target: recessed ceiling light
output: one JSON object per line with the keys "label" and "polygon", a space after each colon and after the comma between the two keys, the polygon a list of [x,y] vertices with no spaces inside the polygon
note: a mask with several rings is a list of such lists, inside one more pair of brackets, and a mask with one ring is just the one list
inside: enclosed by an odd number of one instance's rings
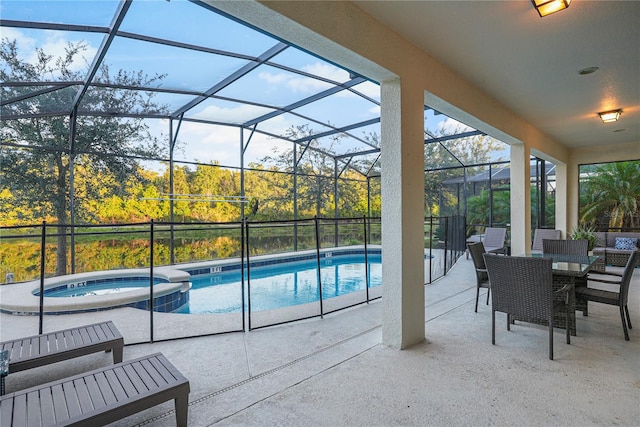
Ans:
{"label": "recessed ceiling light", "polygon": [[582,75],[586,75],[591,74],[599,70],[599,67],[591,66],[593,67],[587,67],[579,70],[578,73],[578,74]]}

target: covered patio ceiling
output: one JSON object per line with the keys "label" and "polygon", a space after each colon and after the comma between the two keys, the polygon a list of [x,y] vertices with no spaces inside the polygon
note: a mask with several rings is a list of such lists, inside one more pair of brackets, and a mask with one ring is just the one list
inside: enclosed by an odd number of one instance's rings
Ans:
{"label": "covered patio ceiling", "polygon": [[[87,115],[115,117],[138,117],[162,122],[167,129],[169,121],[188,145],[198,145],[198,156],[187,153],[182,160],[189,162],[220,162],[224,167],[225,159],[216,158],[213,146],[209,157],[203,154],[207,141],[178,132],[183,124],[209,125],[211,134],[222,127],[240,129],[227,140],[237,153],[238,142],[265,145],[258,153],[268,152],[275,140],[296,143],[306,149],[316,150],[365,175],[379,175],[380,89],[377,83],[245,24],[200,1],[151,2],[138,0],[107,0],[99,2],[67,1],[13,1],[3,3],[1,24],[3,38],[16,41],[19,56],[26,61],[34,60],[40,47],[48,56],[62,54],[65,43],[83,41],[87,47],[83,64],[75,64],[84,78],[72,81],[60,74],[50,73],[32,81],[2,80],[2,121],[51,116]],[[469,140],[483,133],[449,118],[425,106],[425,143],[437,143],[444,154],[446,164],[467,165],[446,147],[454,141]],[[161,108],[138,106],[133,110],[117,105],[101,106],[86,101],[92,91],[126,91],[153,94],[153,100]],[[160,78],[150,85],[122,85],[115,77],[118,70]],[[40,101],[54,92],[70,92],[69,103],[48,104]],[[307,126],[307,133],[292,133],[287,130]],[[99,71],[106,66],[112,79]],[[443,165],[431,164],[426,168],[435,169]],[[309,147],[311,139],[317,143]]]}

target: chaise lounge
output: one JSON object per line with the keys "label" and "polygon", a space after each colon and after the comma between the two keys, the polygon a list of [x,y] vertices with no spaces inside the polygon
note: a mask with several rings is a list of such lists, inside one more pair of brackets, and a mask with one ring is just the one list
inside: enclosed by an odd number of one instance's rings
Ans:
{"label": "chaise lounge", "polygon": [[[124,339],[116,327],[111,321],[105,322],[32,336],[9,341],[0,342],[0,351],[8,351],[9,357],[9,372],[13,373],[101,351],[113,351],[113,360],[115,364],[123,361],[123,355]],[[2,382],[6,378],[2,377]]]}
{"label": "chaise lounge", "polygon": [[0,424],[4,427],[29,425],[82,426],[105,425],[172,399],[174,399],[177,426],[187,426],[189,382],[160,352],[142,358],[113,365],[82,374],[12,393],[0,398]]}

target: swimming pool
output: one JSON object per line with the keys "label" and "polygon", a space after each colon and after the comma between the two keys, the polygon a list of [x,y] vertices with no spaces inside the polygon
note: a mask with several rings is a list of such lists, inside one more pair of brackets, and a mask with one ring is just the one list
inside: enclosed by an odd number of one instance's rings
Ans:
{"label": "swimming pool", "polygon": [[[244,308],[253,312],[302,305],[322,301],[349,294],[361,300],[368,281],[370,292],[366,299],[380,297],[381,271],[381,248],[368,248],[366,264],[363,247],[322,249],[319,290],[317,252],[313,250],[251,257],[251,271],[245,270],[245,283]],[[158,267],[154,269],[153,310],[166,313],[192,314],[238,313],[242,310],[242,295],[241,264],[238,258]],[[148,310],[152,307],[149,298],[149,269],[130,269],[90,272],[46,278],[44,284],[44,313],[55,315],[97,311],[128,307]],[[19,286],[4,286],[0,288],[0,312],[21,315],[36,315],[39,311],[40,282],[32,281]]]}
{"label": "swimming pool", "polygon": [[[250,268],[250,282],[245,281],[248,291],[245,297],[246,310],[250,302],[251,311],[268,310],[316,302],[320,301],[320,288],[318,284],[317,261],[307,260]],[[191,277],[191,286],[189,302],[173,313],[190,314],[239,313],[242,309],[242,292],[241,271],[232,271],[196,275]],[[365,264],[364,254],[358,255],[337,256],[321,259],[320,277],[323,300],[366,289],[367,276],[364,269],[368,269],[369,287],[380,286],[382,281],[381,268],[381,256],[377,254],[368,254],[368,264]]]}

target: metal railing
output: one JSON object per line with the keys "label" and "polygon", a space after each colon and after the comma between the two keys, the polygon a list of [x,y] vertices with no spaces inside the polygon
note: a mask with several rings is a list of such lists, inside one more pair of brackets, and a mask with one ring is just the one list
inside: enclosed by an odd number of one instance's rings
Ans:
{"label": "metal railing", "polygon": [[[24,287],[30,294],[37,282],[38,311],[38,333],[42,333],[49,314],[70,314],[72,310],[57,311],[55,304],[46,302],[57,298],[45,298],[45,279],[60,276],[58,257],[63,256],[68,270],[73,265],[75,274],[119,270],[144,269],[148,276],[148,299],[142,311],[134,305],[115,308],[111,313],[90,308],[74,315],[74,322],[90,321],[93,315],[110,316],[123,332],[129,344],[217,334],[249,330],[316,317],[372,301],[381,297],[381,286],[371,286],[371,252],[381,258],[381,218],[315,218],[302,220],[220,223],[195,223],[191,224],[158,222],[98,225],[76,225],[72,234],[70,226],[43,222],[39,225],[1,228],[3,245],[2,268],[6,282],[17,281],[11,287]],[[159,312],[167,303],[158,288],[156,273],[167,267],[193,272],[203,265],[212,273],[213,280],[234,268],[240,269],[239,282],[232,290],[239,312],[191,315]],[[315,290],[308,302],[284,309],[264,309],[259,303],[261,296],[259,268],[284,254],[292,261],[303,259],[315,269],[315,283],[309,278],[304,285]],[[425,263],[428,267],[427,284],[444,275],[464,251],[464,217],[459,217],[425,218]],[[335,261],[340,253],[351,253],[363,265],[362,276],[365,286],[357,291],[343,292],[338,279],[340,265]],[[212,262],[225,265],[234,267],[215,267]],[[189,293],[195,295],[201,289],[191,289]],[[3,309],[4,314],[12,311]]]}

